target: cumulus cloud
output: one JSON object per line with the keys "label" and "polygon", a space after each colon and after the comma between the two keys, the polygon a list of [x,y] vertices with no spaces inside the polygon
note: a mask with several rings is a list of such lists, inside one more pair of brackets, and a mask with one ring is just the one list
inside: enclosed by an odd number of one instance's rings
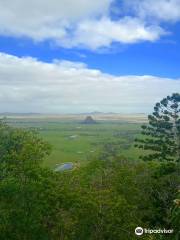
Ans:
{"label": "cumulus cloud", "polygon": [[[166,32],[158,25],[148,23],[144,20],[140,19],[137,13],[137,17],[127,16],[121,16],[121,18],[113,21],[110,14],[112,4],[116,0],[104,0],[98,1],[94,0],[88,1],[90,0],[50,0],[52,1],[36,0],[27,1],[21,0],[16,0],[12,1],[8,0],[0,0],[0,35],[16,36],[19,37],[25,36],[37,41],[51,40],[61,46],[70,48],[73,47],[80,47],[89,48],[94,50],[98,48],[109,47],[113,42],[126,43],[130,44],[142,41],[156,41]],[[136,13],[136,9],[143,14],[147,9],[145,0],[143,2],[143,6],[139,5],[139,1],[135,0],[136,4],[133,9]]]}
{"label": "cumulus cloud", "polygon": [[75,113],[93,111],[111,111],[125,113],[147,112],[152,110],[154,103],[163,97],[174,92],[180,92],[180,79],[175,80],[171,79],[161,78],[153,76],[115,76],[107,74],[95,69],[89,69],[85,64],[72,62],[55,60],[54,62],[50,63],[41,62],[33,58],[20,58],[2,53],[0,55],[0,112],[29,112],[52,113]]}
{"label": "cumulus cloud", "polygon": [[149,18],[154,20],[163,21],[170,21],[175,22],[180,20],[180,0],[132,0],[134,1],[128,0],[124,0],[124,3],[128,8],[133,9],[133,10],[136,14],[138,16],[145,19]]}
{"label": "cumulus cloud", "polygon": [[54,39],[63,38],[66,34],[66,30],[72,27],[74,23],[79,21],[84,18],[96,17],[102,14],[106,14],[112,1],[112,0],[93,1],[85,0],[60,0],[62,1],[56,0],[47,1],[41,0],[30,0],[32,1],[16,0],[13,1],[9,0],[0,0],[0,33],[5,35],[9,35],[24,36],[30,37],[37,41],[46,39],[50,38]]}
{"label": "cumulus cloud", "polygon": [[148,26],[142,21],[136,18],[129,17],[125,17],[118,21],[113,21],[106,17],[104,17],[99,20],[87,20],[80,23],[77,27],[73,35],[72,34],[70,39],[69,36],[59,43],[66,47],[84,46],[85,47],[87,46],[92,49],[97,49],[102,47],[106,47],[110,46],[112,42],[129,43],[127,44],[134,43],[141,41],[156,41],[162,35],[167,33],[160,27],[155,25]]}

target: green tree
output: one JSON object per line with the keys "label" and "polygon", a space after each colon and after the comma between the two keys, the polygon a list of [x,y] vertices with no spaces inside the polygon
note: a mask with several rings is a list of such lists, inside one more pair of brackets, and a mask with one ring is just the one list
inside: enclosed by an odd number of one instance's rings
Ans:
{"label": "green tree", "polygon": [[[76,218],[76,223],[74,226],[74,235],[70,239],[79,240],[83,239],[92,240],[114,240],[118,239],[127,240],[137,239],[137,237],[134,233],[134,231],[137,226],[148,227],[150,228],[149,219],[149,215],[154,214],[153,207],[149,199],[151,195],[151,176],[154,170],[150,168],[148,170],[148,164],[143,162],[139,163],[121,159],[118,157],[110,161],[93,160],[86,166],[78,170],[71,173],[68,177],[69,188],[71,192],[75,191],[79,196],[79,205],[72,203],[72,209]],[[149,239],[147,235],[141,239]]]}
{"label": "green tree", "polygon": [[70,229],[73,224],[73,217],[68,209],[71,207],[72,197],[76,203],[76,197],[61,186],[59,175],[50,170],[43,168],[41,165],[43,159],[50,151],[50,146],[39,137],[37,133],[11,127],[10,127],[2,123],[0,125],[0,239],[7,240],[19,240],[24,239],[28,240],[65,239],[71,239],[67,237],[71,233]]}
{"label": "green tree", "polygon": [[180,94],[175,92],[172,96],[168,96],[157,103],[154,108],[154,112],[148,116],[149,124],[142,126],[142,133],[143,137],[136,139],[136,143],[135,146],[144,150],[149,153],[141,157],[142,159],[147,160],[172,161],[180,162]]}
{"label": "green tree", "polygon": [[175,235],[174,239],[176,240],[180,238],[180,228],[179,230],[180,222],[180,190],[178,190],[177,196],[175,197],[177,197],[174,201],[174,205],[172,209],[171,216],[171,225],[174,230],[174,235]]}

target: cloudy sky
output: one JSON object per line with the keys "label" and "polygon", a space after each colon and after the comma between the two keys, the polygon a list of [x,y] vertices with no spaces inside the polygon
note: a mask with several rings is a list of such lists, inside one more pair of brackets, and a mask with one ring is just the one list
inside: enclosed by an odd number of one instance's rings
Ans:
{"label": "cloudy sky", "polygon": [[180,92],[180,0],[77,0],[53,0],[49,1],[39,0],[0,0],[0,112],[73,113],[89,112],[94,111],[129,113],[151,112],[155,102],[174,92]]}

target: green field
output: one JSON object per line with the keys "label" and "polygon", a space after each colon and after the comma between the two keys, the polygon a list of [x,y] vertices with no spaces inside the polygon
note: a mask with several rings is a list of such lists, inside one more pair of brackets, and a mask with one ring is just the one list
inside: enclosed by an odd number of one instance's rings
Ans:
{"label": "green field", "polygon": [[52,152],[50,156],[44,161],[44,165],[53,168],[58,164],[68,162],[83,164],[95,157],[97,157],[103,154],[104,148],[105,145],[112,146],[115,148],[118,155],[125,156],[131,159],[135,159],[139,156],[138,150],[133,147],[134,139],[140,131],[140,123],[133,123],[122,121],[98,121],[98,123],[93,125],[89,125],[83,124],[76,120],[60,120],[38,119],[12,119],[8,120],[8,124],[18,127],[32,128],[36,128],[43,139],[49,142],[52,146]]}

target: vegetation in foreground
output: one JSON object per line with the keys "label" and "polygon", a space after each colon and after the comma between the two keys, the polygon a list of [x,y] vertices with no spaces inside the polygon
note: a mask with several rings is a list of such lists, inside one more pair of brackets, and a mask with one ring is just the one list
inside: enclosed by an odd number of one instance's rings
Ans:
{"label": "vegetation in foreground", "polygon": [[141,239],[178,239],[178,234],[180,222],[178,187],[180,182],[180,166],[176,158],[160,161],[152,158],[147,161],[130,161],[116,155],[110,156],[109,151],[104,155],[100,155],[97,159],[93,159],[86,165],[71,171],[57,173],[42,166],[42,161],[50,152],[51,148],[48,143],[43,141],[35,132],[28,131],[7,126],[6,124],[1,124],[0,127],[0,202],[0,238],[4,240],[18,240],[22,239],[31,240],[74,240],[127,240],[138,239],[133,230],[138,226],[145,227],[151,229],[174,229],[174,234],[169,235],[147,234],[142,236]]}

